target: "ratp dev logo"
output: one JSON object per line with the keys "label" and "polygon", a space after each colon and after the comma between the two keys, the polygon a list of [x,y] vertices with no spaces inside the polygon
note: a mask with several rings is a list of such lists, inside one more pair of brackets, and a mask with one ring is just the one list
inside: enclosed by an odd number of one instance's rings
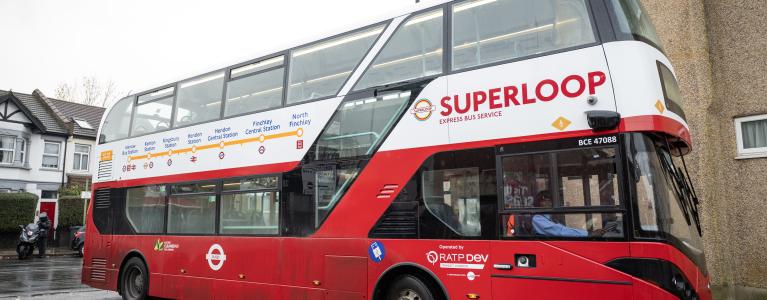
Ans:
{"label": "ratp dev logo", "polygon": [[415,117],[418,121],[424,121],[428,119],[436,109],[436,108],[429,100],[424,98],[419,100],[415,103],[411,112]]}

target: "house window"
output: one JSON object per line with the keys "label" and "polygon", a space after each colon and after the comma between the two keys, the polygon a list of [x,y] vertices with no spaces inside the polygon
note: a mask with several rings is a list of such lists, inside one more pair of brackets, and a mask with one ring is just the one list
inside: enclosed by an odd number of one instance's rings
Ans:
{"label": "house window", "polygon": [[13,163],[14,158],[14,154],[15,144],[16,138],[12,136],[0,136],[0,164],[9,164]]}
{"label": "house window", "polygon": [[43,156],[42,167],[47,168],[55,168],[55,169],[59,168],[59,159],[61,142],[57,142],[45,141],[44,150]]}
{"label": "house window", "polygon": [[73,169],[76,170],[87,171],[88,169],[90,147],[89,145],[75,144],[74,157]]}
{"label": "house window", "polygon": [[58,195],[57,191],[48,191],[44,190],[42,191],[41,192],[41,199],[56,199]]}
{"label": "house window", "polygon": [[16,141],[15,150],[16,150],[14,162],[22,164],[25,163],[26,155],[26,140],[17,138]]}
{"label": "house window", "polygon": [[767,157],[767,114],[753,116],[736,118],[735,123],[738,152],[738,158],[761,157]]}

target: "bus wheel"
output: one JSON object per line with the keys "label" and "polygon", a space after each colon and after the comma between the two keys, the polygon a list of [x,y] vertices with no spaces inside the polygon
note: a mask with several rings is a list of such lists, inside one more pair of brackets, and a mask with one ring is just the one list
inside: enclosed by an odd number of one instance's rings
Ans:
{"label": "bus wheel", "polygon": [[412,275],[403,275],[396,279],[389,288],[386,294],[385,300],[434,300],[433,294],[427,285],[420,279]]}
{"label": "bus wheel", "polygon": [[140,258],[134,257],[127,261],[121,273],[120,289],[123,299],[128,300],[136,300],[147,299],[148,287],[149,282],[148,279],[148,271],[146,266]]}

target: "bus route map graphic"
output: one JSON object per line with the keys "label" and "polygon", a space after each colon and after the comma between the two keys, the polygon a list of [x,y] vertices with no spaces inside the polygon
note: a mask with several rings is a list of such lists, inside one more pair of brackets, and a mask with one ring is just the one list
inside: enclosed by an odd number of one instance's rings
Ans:
{"label": "bus route map graphic", "polygon": [[140,155],[133,155],[128,157],[128,162],[136,160],[149,159],[156,157],[169,156],[176,154],[181,154],[190,152],[195,153],[201,150],[212,149],[216,148],[223,149],[228,146],[240,145],[257,142],[263,143],[268,140],[295,136],[298,137],[302,137],[304,133],[303,128],[297,128],[296,130],[273,134],[261,134],[258,136],[234,140],[220,142],[197,146],[197,145],[190,147],[153,153],[149,153]]}

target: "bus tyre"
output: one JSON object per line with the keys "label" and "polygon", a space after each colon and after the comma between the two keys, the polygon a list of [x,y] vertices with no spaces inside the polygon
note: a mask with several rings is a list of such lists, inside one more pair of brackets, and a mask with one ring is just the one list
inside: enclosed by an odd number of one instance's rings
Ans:
{"label": "bus tyre", "polygon": [[426,283],[417,277],[412,275],[402,275],[393,282],[393,283],[389,288],[386,294],[385,300],[434,300],[433,294]]}
{"label": "bus tyre", "polygon": [[127,261],[121,272],[120,291],[123,299],[128,300],[141,300],[150,298],[147,296],[149,284],[147,267],[139,257],[133,257]]}

